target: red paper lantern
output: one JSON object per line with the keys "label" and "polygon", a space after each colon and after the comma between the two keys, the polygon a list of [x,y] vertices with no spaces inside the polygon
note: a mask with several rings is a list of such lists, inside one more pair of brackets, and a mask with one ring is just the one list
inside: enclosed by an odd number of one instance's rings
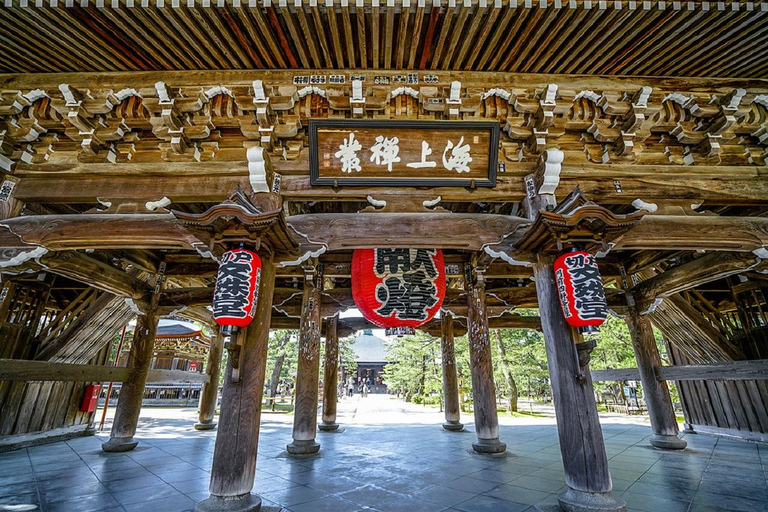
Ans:
{"label": "red paper lantern", "polygon": [[354,302],[365,318],[382,328],[397,327],[418,327],[432,319],[441,306],[445,295],[446,283],[445,266],[442,251],[438,249],[359,249],[354,251],[352,261],[352,290]]}
{"label": "red paper lantern", "polygon": [[554,263],[555,277],[562,310],[566,320],[570,325],[579,328],[580,332],[588,332],[595,331],[605,320],[607,316],[607,303],[603,283],[595,257],[587,252],[577,251],[561,255]]}
{"label": "red paper lantern", "polygon": [[255,313],[261,272],[261,262],[257,253],[244,249],[236,249],[225,252],[221,259],[217,277],[213,300],[213,317],[220,326],[246,327],[252,321]]}

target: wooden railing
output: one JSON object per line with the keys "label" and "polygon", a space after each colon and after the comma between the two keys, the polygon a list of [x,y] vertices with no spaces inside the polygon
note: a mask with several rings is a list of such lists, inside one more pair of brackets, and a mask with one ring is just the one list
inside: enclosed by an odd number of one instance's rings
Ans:
{"label": "wooden railing", "polygon": [[[0,381],[64,381],[87,382],[101,382],[108,381],[123,382],[128,381],[133,370],[132,368],[78,364],[56,363],[41,361],[10,359],[0,359]],[[181,383],[194,382],[209,382],[209,375],[201,373],[173,370],[149,370],[147,382]]]}
{"label": "wooden railing", "polygon": [[[656,371],[656,376],[659,381],[666,381],[673,380],[677,381],[692,380],[768,380],[768,360],[762,359],[760,360],[723,362],[711,364],[666,366],[659,367]],[[609,381],[640,380],[639,372],[637,368],[621,369],[595,370],[591,372],[593,381]]]}

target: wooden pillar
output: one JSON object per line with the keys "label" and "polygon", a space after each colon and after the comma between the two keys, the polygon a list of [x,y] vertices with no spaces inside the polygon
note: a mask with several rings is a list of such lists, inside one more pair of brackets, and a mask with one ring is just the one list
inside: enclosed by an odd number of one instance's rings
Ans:
{"label": "wooden pillar", "polygon": [[195,429],[200,430],[209,430],[215,428],[216,424],[213,420],[214,418],[218,392],[220,368],[223,348],[223,336],[219,331],[212,337],[209,351],[206,372],[209,377],[209,382],[204,384],[201,393],[199,405],[199,422],[194,425]]}
{"label": "wooden pillar", "polygon": [[338,330],[338,316],[334,316],[327,320],[326,329],[326,336],[323,401],[322,422],[318,427],[321,431],[329,432],[338,430],[339,426],[336,422],[337,410],[337,401],[339,353]]}
{"label": "wooden pillar", "polygon": [[566,322],[560,307],[553,266],[556,257],[539,254],[537,262],[534,266],[534,274],[547,356],[566,483],[570,489],[559,495],[560,506],[567,511],[592,511],[617,512],[626,510],[626,503],[611,494],[612,485],[602,433],[588,364],[581,369],[577,355],[576,344],[582,342],[581,336]]}
{"label": "wooden pillar", "polygon": [[254,482],[258,444],[260,418],[266,367],[269,332],[275,277],[275,266],[271,257],[260,251],[262,265],[260,283],[254,320],[241,335],[242,342],[239,375],[240,379],[234,382],[232,378],[232,356],[228,360],[222,392],[222,401],[212,467],[209,498],[197,504],[194,512],[246,512],[261,510],[261,499],[251,493]]}
{"label": "wooden pillar", "polygon": [[321,300],[322,276],[320,272],[314,273],[307,272],[305,276],[301,318],[299,336],[299,346],[293,432],[293,442],[285,447],[290,455],[302,455],[318,453],[320,446],[316,441],[319,361],[321,314]]}
{"label": "wooden pillar", "polygon": [[443,378],[443,387],[445,418],[446,420],[442,427],[446,430],[453,431],[459,431],[463,430],[463,426],[460,422],[460,407],[454,345],[453,316],[449,313],[444,313],[441,324],[442,330],[441,343]]}
{"label": "wooden pillar", "polygon": [[503,453],[506,449],[506,445],[499,441],[499,430],[495,386],[492,363],[488,322],[485,310],[485,285],[483,276],[481,272],[476,272],[477,276],[476,284],[471,282],[472,276],[467,277],[468,306],[467,315],[467,336],[470,354],[470,364],[473,392],[473,407],[477,440],[473,445],[473,449],[479,453]]}
{"label": "wooden pillar", "polygon": [[678,437],[679,430],[667,383],[657,379],[656,368],[662,366],[650,319],[639,314],[635,306],[631,306],[626,319],[630,333],[643,388],[643,393],[648,408],[653,435],[650,440],[650,444],[658,449],[677,450],[684,449],[687,445],[686,441]]}
{"label": "wooden pillar", "polygon": [[139,443],[132,438],[135,434],[144,394],[146,381],[152,355],[158,320],[156,313],[157,299],[153,298],[152,303],[143,315],[138,315],[128,359],[127,366],[133,370],[129,380],[123,383],[119,395],[109,441],[101,445],[104,452],[126,452],[134,449]]}

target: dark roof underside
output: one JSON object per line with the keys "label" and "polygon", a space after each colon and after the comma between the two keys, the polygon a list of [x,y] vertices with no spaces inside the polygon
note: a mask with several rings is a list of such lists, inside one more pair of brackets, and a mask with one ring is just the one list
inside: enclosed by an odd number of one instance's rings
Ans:
{"label": "dark roof underside", "polygon": [[562,0],[478,2],[399,0],[372,4],[372,0],[310,2],[303,0],[284,2],[224,0],[205,2],[169,0],[98,0],[40,0],[36,2],[13,0],[12,7],[0,7],[0,72],[40,72],[253,69],[378,69],[495,71],[537,73],[606,75],[723,77],[768,77],[768,3],[753,2],[573,1]]}

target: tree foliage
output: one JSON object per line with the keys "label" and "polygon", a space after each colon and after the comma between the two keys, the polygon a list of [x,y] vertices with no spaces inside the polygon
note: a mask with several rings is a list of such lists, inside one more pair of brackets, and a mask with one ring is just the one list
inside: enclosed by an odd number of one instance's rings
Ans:
{"label": "tree foliage", "polygon": [[441,395],[442,389],[442,372],[440,356],[440,340],[418,330],[416,335],[396,338],[387,346],[387,357],[388,363],[384,368],[383,379],[390,391],[401,396],[407,401],[412,401],[420,403],[433,394]]}

